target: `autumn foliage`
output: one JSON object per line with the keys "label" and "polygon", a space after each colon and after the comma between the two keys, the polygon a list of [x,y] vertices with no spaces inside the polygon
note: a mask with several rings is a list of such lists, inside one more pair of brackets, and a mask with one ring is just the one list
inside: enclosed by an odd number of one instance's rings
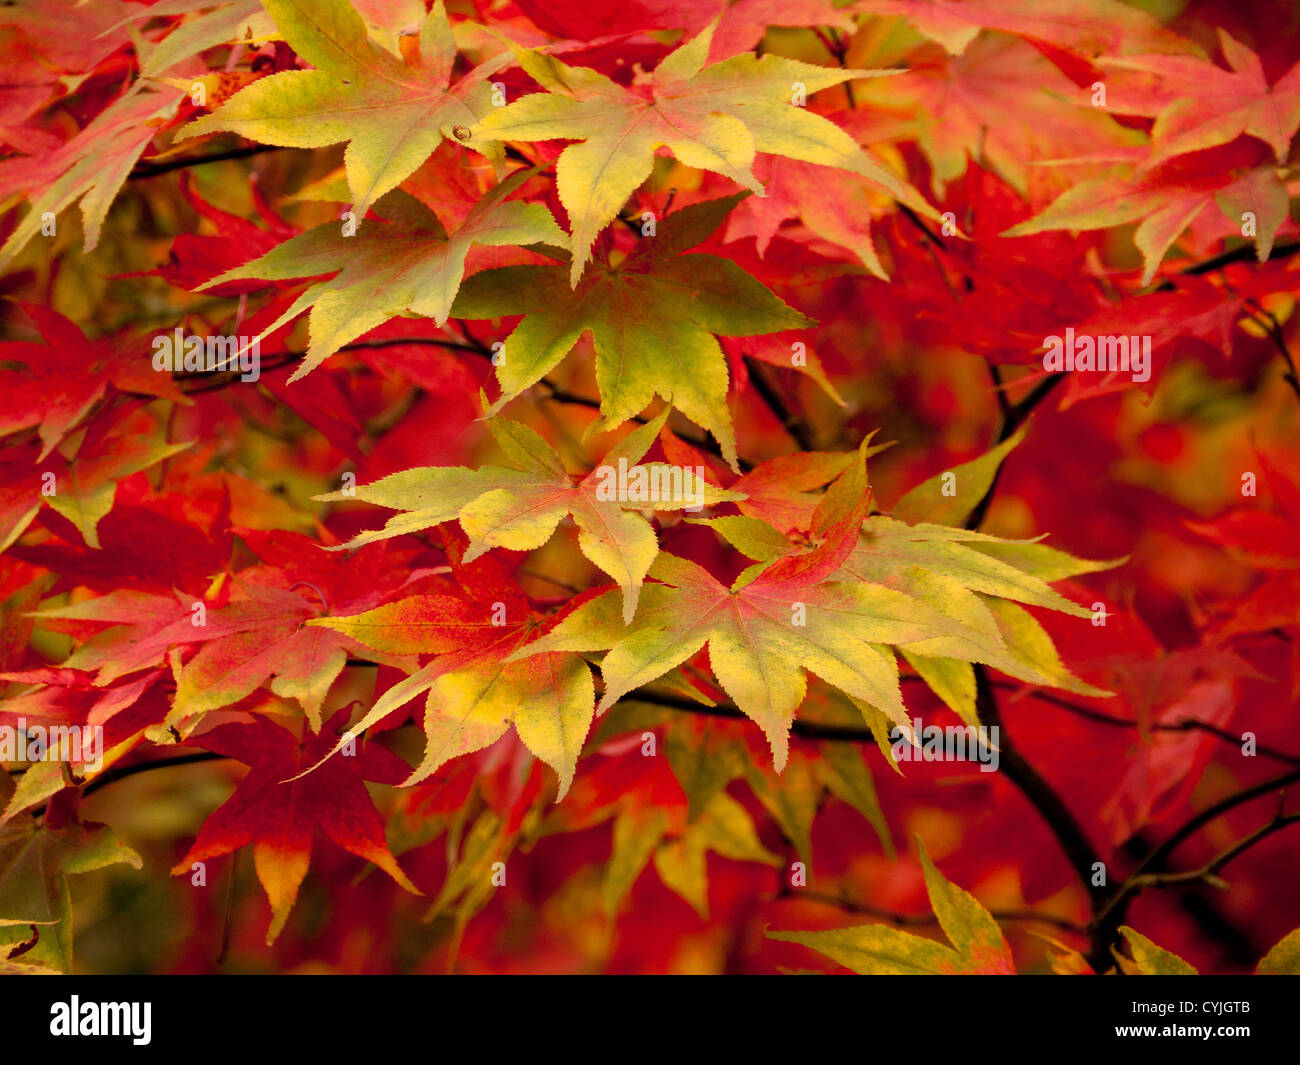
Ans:
{"label": "autumn foliage", "polygon": [[30,0],[0,18],[0,778],[0,972],[473,972],[1300,973],[1300,808],[1285,793],[1300,777],[1300,384],[1295,365],[1300,21],[1283,0],[315,0]]}

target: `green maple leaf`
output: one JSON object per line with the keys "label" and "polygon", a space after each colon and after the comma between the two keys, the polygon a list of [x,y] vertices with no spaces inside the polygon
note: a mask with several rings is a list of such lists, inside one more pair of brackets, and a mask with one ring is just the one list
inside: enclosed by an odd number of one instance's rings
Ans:
{"label": "green maple leaf", "polygon": [[704,920],[708,918],[707,852],[712,851],[727,859],[778,866],[780,858],[763,847],[750,815],[741,804],[724,792],[719,792],[679,837],[659,842],[653,853],[653,864],[664,885],[689,903]]}
{"label": "green maple leaf", "polygon": [[[410,175],[456,127],[470,128],[491,106],[491,89],[487,79],[510,60],[508,54],[488,60],[451,85],[456,46],[442,0],[438,0],[420,28],[417,57],[407,64],[369,39],[361,17],[346,0],[265,0],[265,7],[294,51],[318,69],[285,71],[249,84],[216,111],[186,128],[187,138],[227,130],[269,144],[312,149],[348,140],[345,166],[355,214],[362,219],[372,204]],[[460,141],[477,148],[473,140]]]}
{"label": "green maple leaf", "polygon": [[901,592],[909,600],[948,619],[955,628],[948,633],[915,640],[903,638],[897,641],[899,652],[924,680],[967,724],[977,724],[973,662],[981,662],[1030,683],[1051,686],[1094,697],[1109,694],[1082,681],[1064,666],[1049,635],[1021,603],[1078,617],[1091,617],[1090,611],[1066,599],[1046,582],[1114,566],[1118,563],[1083,560],[1032,541],[1008,541],[977,532],[926,523],[912,525],[877,514],[864,521],[862,533],[838,576]]}
{"label": "green maple leaf", "polygon": [[1015,971],[1010,949],[994,918],[973,896],[942,876],[933,864],[919,835],[917,840],[927,891],[936,917],[951,946],[883,924],[871,924],[841,929],[807,932],[785,931],[767,933],[769,938],[809,946],[856,973],[868,975],[983,974],[1013,975]]}
{"label": "green maple leaf", "polygon": [[527,170],[514,175],[484,195],[450,234],[431,210],[415,198],[397,189],[375,207],[383,218],[346,237],[336,222],[327,223],[287,240],[263,256],[206,282],[201,290],[236,279],[286,280],[338,271],[334,277],[310,286],[282,316],[260,333],[259,340],[310,308],[310,343],[306,358],[289,380],[299,380],[341,347],[391,318],[408,313],[430,317],[441,327],[445,322],[464,275],[466,257],[472,244],[495,246],[541,244],[563,246],[568,239],[544,205],[508,199],[535,171]]}
{"label": "green maple leaf", "polygon": [[894,516],[910,523],[925,522],[954,526],[962,525],[970,514],[993,485],[996,474],[1006,456],[1020,444],[1027,430],[1023,427],[974,460],[956,466],[917,485],[906,493],[891,510]]}
{"label": "green maple leaf", "polygon": [[687,207],[663,219],[654,238],[646,238],[619,264],[590,271],[577,288],[571,290],[565,266],[514,266],[482,271],[466,280],[451,310],[453,317],[475,319],[521,314],[525,316],[506,340],[496,368],[502,394],[488,413],[493,413],[549,373],[588,331],[593,337],[602,416],[588,432],[603,432],[640,413],[657,394],[716,437],[729,463],[736,465],[735,441],[726,401],[728,374],[725,356],[715,335],[752,336],[811,326],[816,323],[791,308],[732,261],[707,254],[679,254],[705,240],[744,193]]}
{"label": "green maple leaf", "polygon": [[470,542],[463,560],[468,564],[493,547],[524,552],[546,544],[563,518],[571,515],[579,528],[579,546],[585,556],[616,580],[624,592],[624,619],[631,621],[643,579],[659,549],[654,531],[639,510],[673,510],[740,499],[744,496],[694,479],[691,498],[645,500],[606,498],[612,471],[625,463],[630,477],[638,471],[649,476],[670,470],[663,463],[638,464],[666,421],[668,411],[636,430],[606,455],[597,467],[578,481],[566,472],[560,457],[542,437],[524,425],[496,418],[488,425],[514,466],[487,466],[476,470],[459,467],[425,467],[398,472],[370,485],[317,497],[322,502],[355,499],[404,510],[382,529],[358,535],[345,548],[425,529],[457,517]]}
{"label": "green maple leaf", "polygon": [[611,855],[603,874],[602,892],[605,912],[611,918],[616,915],[623,901],[643,871],[669,828],[670,820],[668,813],[661,808],[626,802],[619,810],[614,822]]}
{"label": "green maple leaf", "polygon": [[[24,962],[57,967],[63,971],[70,969],[72,957],[71,903],[66,877],[124,862],[139,870],[142,861],[134,851],[120,843],[106,825],[73,823],[52,827],[25,813],[0,824],[0,927],[34,925],[40,933],[36,949],[23,955]],[[0,800],[7,804],[15,790],[11,778],[0,773]],[[0,934],[0,951],[7,940]]]}
{"label": "green maple leaf", "polygon": [[705,68],[716,22],[678,48],[630,90],[590,68],[572,67],[533,49],[516,53],[521,67],[548,92],[529,95],[489,114],[473,131],[482,140],[528,141],[570,139],[584,142],[566,147],[556,165],[557,191],[571,219],[574,255],[570,283],[577,285],[595,238],[651,172],[657,147],[666,146],[682,164],[723,174],[761,196],[764,190],[750,170],[757,151],[848,169],[864,176],[929,215],[934,209],[874,161],[838,125],[798,104],[801,97],[850,80],[897,73],[822,67],[772,55],[744,53]]}

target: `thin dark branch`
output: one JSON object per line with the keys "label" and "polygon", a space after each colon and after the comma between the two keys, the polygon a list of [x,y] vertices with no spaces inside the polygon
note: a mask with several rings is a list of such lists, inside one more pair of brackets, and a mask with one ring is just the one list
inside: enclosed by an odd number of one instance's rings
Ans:
{"label": "thin dark branch", "polygon": [[1273,312],[1266,309],[1253,299],[1246,301],[1254,307],[1265,320],[1262,326],[1283,357],[1288,371],[1282,377],[1300,400],[1300,376],[1298,376],[1296,363],[1285,338],[1281,323]]}
{"label": "thin dark branch", "polygon": [[209,163],[246,158],[281,150],[281,146],[273,145],[253,145],[196,156],[177,158],[151,163],[147,160],[138,163],[128,176],[129,180],[150,178],[181,169],[204,165]]}
{"label": "thin dark branch", "polygon": [[158,769],[224,759],[228,756],[208,751],[202,751],[184,755],[180,755],[111,768],[97,776],[86,785],[83,794],[87,796],[110,784],[137,774]]}
{"label": "thin dark branch", "polygon": [[1186,822],[1150,853],[1115,891],[1095,920],[1099,925],[1116,928],[1122,923],[1129,899],[1140,889],[1139,881],[1149,873],[1163,871],[1174,851],[1185,841],[1207,824],[1228,811],[1249,801],[1280,790],[1300,780],[1300,768],[1235,793],[1201,811]]}
{"label": "thin dark branch", "polygon": [[767,377],[766,371],[753,357],[746,355],[744,361],[751,381],[757,393],[784,429],[796,443],[802,451],[811,451],[815,449],[815,444],[811,430],[804,419],[790,410],[783,398]]}
{"label": "thin dark branch", "polygon": [[[678,696],[639,689],[623,697],[627,701],[636,701],[701,715],[745,721],[751,720],[733,705],[725,703],[712,706],[694,701],[684,696]],[[864,726],[847,726],[823,724],[797,718],[792,724],[791,730],[793,734],[809,739],[867,743],[875,743],[873,734]]]}
{"label": "thin dark branch", "polygon": [[[1065,373],[1054,373],[1045,377],[1018,403],[1014,405],[1003,419],[994,446],[1008,440],[1064,378]],[[1002,468],[1001,464],[996,471],[987,491],[973,509],[964,526],[972,530],[978,529],[983,522],[998,486]]]}
{"label": "thin dark branch", "polygon": [[[1257,259],[1257,253],[1253,244],[1246,244],[1183,269],[1182,274],[1196,276],[1212,272],[1234,263]],[[1271,251],[1269,261],[1283,259],[1300,252],[1300,242],[1275,246]],[[1159,291],[1174,287],[1171,282],[1165,281],[1155,290]]]}
{"label": "thin dark branch", "polygon": [[[1141,725],[1138,721],[1116,717],[1061,697],[1044,690],[1035,689],[1028,693],[1030,697],[1096,722],[1110,726],[1137,730]],[[1238,746],[1242,741],[1242,737],[1228,730],[1194,718],[1190,718],[1175,722],[1151,722],[1145,727],[1154,732],[1178,732],[1201,731]],[[1295,755],[1264,745],[1256,744],[1255,750],[1260,754],[1283,763],[1300,767],[1300,755]],[[992,681],[994,687],[1010,690],[1020,690],[1022,686],[1009,681]]]}
{"label": "thin dark branch", "polygon": [[976,710],[981,725],[999,728],[1000,769],[1031,803],[1047,823],[1089,895],[1094,911],[1103,902],[1101,889],[1092,887],[1094,871],[1101,859],[1082,826],[1057,793],[1015,747],[1003,725],[1000,712],[986,667],[975,663],[976,697]]}
{"label": "thin dark branch", "polygon": [[1146,886],[1165,887],[1204,882],[1225,890],[1229,886],[1216,875],[1221,869],[1238,856],[1272,834],[1300,821],[1300,812],[1284,815],[1280,811],[1274,819],[1233,845],[1199,868],[1180,872],[1150,873],[1131,878],[1128,882],[1134,892]]}
{"label": "thin dark branch", "polygon": [[[478,354],[481,350],[472,344],[441,338],[413,337],[400,337],[351,342],[340,347],[339,351],[371,350],[412,345],[434,346],[451,350],[461,350]],[[239,375],[239,371],[215,370],[173,375],[178,381],[199,380],[205,382],[195,387],[182,390],[188,396],[218,391],[237,384],[255,384],[255,381],[244,381]],[[259,375],[281,369],[306,357],[306,351],[287,351],[276,354],[276,360],[259,366]],[[159,398],[145,393],[126,392],[122,393],[141,400],[153,400]],[[212,381],[207,379],[225,373],[233,374],[224,380]]]}
{"label": "thin dark branch", "polygon": [[903,216],[926,236],[932,244],[942,250],[946,248],[945,240],[933,231],[912,207],[900,201],[895,201],[896,205]]}
{"label": "thin dark branch", "polygon": [[990,375],[993,381],[995,395],[1001,417],[1004,423],[1013,417],[1014,412],[1007,395],[1000,368],[996,363],[988,362],[988,367]]}
{"label": "thin dark branch", "polygon": [[[140,773],[156,769],[222,759],[228,756],[205,751],[135,763],[125,766],[116,766],[104,771],[85,785],[82,795],[87,796],[112,783]],[[30,811],[31,816],[38,817],[44,813],[47,804],[41,804]]]}

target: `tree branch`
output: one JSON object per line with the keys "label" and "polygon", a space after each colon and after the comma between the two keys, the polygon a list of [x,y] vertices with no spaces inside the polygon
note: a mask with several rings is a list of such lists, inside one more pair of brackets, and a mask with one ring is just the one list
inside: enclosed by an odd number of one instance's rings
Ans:
{"label": "tree branch", "polygon": [[[639,689],[624,696],[621,701],[641,702],[690,713],[750,722],[749,718],[732,703],[720,703],[712,706],[694,701],[686,697]],[[874,734],[864,726],[845,726],[819,723],[796,718],[792,723],[791,730],[793,734],[810,739],[865,743],[875,743]]]}
{"label": "tree branch", "polygon": [[1222,868],[1239,855],[1270,835],[1300,820],[1300,813],[1284,815],[1280,810],[1274,819],[1232,846],[1198,869],[1180,872],[1158,873],[1148,873],[1130,879],[1131,889],[1137,891],[1146,886],[1163,887],[1203,882],[1224,890],[1230,886],[1216,875]]}
{"label": "tree branch", "polygon": [[[1115,717],[1060,697],[1051,692],[1036,689],[1027,693],[1030,697],[1096,722],[1115,727],[1137,729],[1141,727],[1138,721]],[[1242,738],[1228,730],[1194,718],[1188,718],[1173,723],[1153,722],[1146,725],[1147,729],[1154,732],[1178,732],[1201,731],[1237,746],[1242,742]],[[1300,768],[1300,755],[1295,755],[1264,745],[1256,744],[1255,750],[1262,755]],[[1021,690],[1021,686],[1012,682],[1002,681],[992,681],[994,687],[1010,690]]]}
{"label": "tree branch", "polygon": [[[173,756],[154,760],[134,763],[130,765],[111,767],[89,781],[82,790],[82,797],[87,796],[110,784],[137,774],[157,769],[223,759],[229,757],[213,752],[203,751],[190,754]],[[45,812],[46,804],[42,803],[31,810],[31,816],[38,817]]]}
{"label": "tree branch", "polygon": [[[996,446],[1008,440],[1064,378],[1065,373],[1054,373],[1045,377],[1018,403],[1008,408],[1004,401],[1000,405],[1005,411],[997,437],[992,446]],[[995,471],[989,487],[973,509],[965,524],[966,529],[976,530],[984,521],[1000,480],[1002,464]],[[1000,389],[1002,384],[999,376],[995,376],[995,382]]]}
{"label": "tree branch", "polygon": [[803,418],[793,413],[786,404],[778,391],[768,379],[762,366],[753,357],[745,355],[743,359],[756,392],[777,420],[802,451],[811,451],[816,449],[811,430]]}
{"label": "tree branch", "polygon": [[139,162],[128,176],[128,180],[147,179],[177,170],[222,161],[246,158],[281,150],[281,145],[253,145],[196,156],[171,159],[152,164],[147,160]]}

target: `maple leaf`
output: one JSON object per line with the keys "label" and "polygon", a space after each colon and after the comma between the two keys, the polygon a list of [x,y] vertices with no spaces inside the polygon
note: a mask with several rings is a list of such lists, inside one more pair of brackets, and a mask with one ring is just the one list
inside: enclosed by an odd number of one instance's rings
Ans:
{"label": "maple leaf", "polygon": [[5,67],[5,92],[0,104],[0,141],[30,156],[58,148],[63,139],[45,129],[23,124],[35,114],[79,84],[84,78],[112,65],[114,56],[128,40],[120,21],[122,14],[139,6],[122,0],[105,0],[92,6],[73,0],[49,0],[38,5],[11,5],[0,33],[0,47]]}
{"label": "maple leaf", "polygon": [[[425,716],[426,748],[424,758],[403,784],[412,785],[426,778],[452,758],[483,749],[499,740],[511,725],[530,752],[555,770],[559,779],[558,802],[568,790],[594,711],[594,689],[590,669],[579,656],[548,652],[524,663],[508,657],[535,634],[541,621],[526,599],[504,581],[504,573],[485,557],[472,564],[463,563],[464,544],[453,538],[447,546],[454,570],[475,598],[446,594],[411,596],[350,617],[319,617],[307,625],[328,627],[378,651],[400,654],[432,652],[439,657],[387,690],[351,730],[360,734],[420,694],[427,692]],[[324,757],[337,754],[339,744]]]}
{"label": "maple leaf", "polygon": [[[0,552],[9,549],[27,529],[43,505],[48,505],[75,525],[89,547],[98,548],[97,525],[111,509],[119,480],[156,464],[190,447],[190,442],[167,445],[160,442],[151,418],[90,426],[82,436],[67,439],[59,449],[49,454],[36,442],[0,451]],[[136,431],[141,425],[148,426],[149,433]],[[75,455],[66,459],[64,452]]]}
{"label": "maple leaf", "polygon": [[688,902],[703,919],[709,915],[706,856],[710,851],[734,861],[754,862],[769,866],[779,866],[780,858],[766,849],[759,839],[751,817],[742,805],[724,792],[719,792],[677,838],[665,839],[654,848],[652,860],[663,884]]}
{"label": "maple leaf", "polygon": [[629,435],[578,481],[566,472],[560,456],[540,435],[523,425],[496,417],[488,426],[513,463],[512,467],[488,466],[473,470],[457,467],[429,467],[403,471],[371,484],[316,497],[324,502],[357,499],[405,511],[378,530],[357,535],[346,548],[428,528],[455,518],[470,539],[464,561],[468,564],[492,547],[528,552],[547,542],[564,516],[571,516],[579,528],[579,547],[588,558],[617,581],[624,593],[624,615],[630,622],[644,576],[659,549],[655,534],[640,510],[677,510],[744,498],[740,493],[722,491],[691,472],[691,487],[678,498],[620,495],[610,488],[623,468],[629,483],[639,478],[650,484],[671,481],[672,468],[660,463],[640,463],[668,416],[668,410]]}
{"label": "maple leaf", "polygon": [[6,29],[17,30],[38,53],[42,64],[50,70],[74,74],[91,72],[128,40],[122,27],[138,6],[125,0],[108,0],[89,6],[77,0],[49,0],[38,5],[15,7],[6,16]]}
{"label": "maple leaf", "polygon": [[871,234],[872,210],[879,198],[855,175],[845,171],[773,156],[766,166],[756,165],[757,172],[764,178],[765,198],[750,198],[733,213],[726,232],[728,241],[754,235],[759,255],[766,255],[769,244],[783,223],[794,218],[816,237],[842,247],[854,255],[872,274],[887,281],[889,277],[879,258]]}
{"label": "maple leaf", "polygon": [[864,458],[844,477],[859,489],[857,502],[815,551],[781,557],[747,581],[744,574],[728,589],[698,565],[675,555],[659,553],[648,575],[658,583],[644,587],[637,616],[629,627],[608,593],[582,604],[546,636],[517,652],[516,657],[552,651],[608,650],[601,667],[606,689],[597,710],[601,712],[638,687],[654,680],[708,645],[712,670],[738,707],[765,731],[778,772],[786,765],[790,724],[805,692],[805,668],[838,687],[881,707],[894,721],[905,722],[895,660],[872,645],[878,637],[867,617],[873,606],[869,589],[825,582],[851,550],[868,504]]}
{"label": "maple leaf", "polygon": [[112,388],[120,392],[136,392],[184,401],[183,395],[168,376],[160,376],[124,345],[88,339],[74,323],[50,309],[28,303],[22,307],[44,342],[0,341],[0,361],[22,364],[23,369],[0,369],[0,436],[36,425],[43,447],[36,460],[42,461]]}
{"label": "maple leaf", "polygon": [[910,524],[922,522],[960,527],[989,490],[1004,460],[1023,440],[1028,427],[1023,427],[976,459],[956,466],[917,485],[906,493],[891,510],[893,516]]}
{"label": "maple leaf", "polygon": [[1289,219],[1290,195],[1274,166],[1259,166],[1238,176],[1224,172],[1221,166],[1199,168],[1209,173],[1164,172],[1159,170],[1136,172],[1124,166],[1071,187],[1037,215],[1005,231],[1004,236],[1021,237],[1053,229],[1095,230],[1142,220],[1133,237],[1145,261],[1141,284],[1149,284],[1173,243],[1188,225],[1211,203],[1217,206],[1233,232],[1238,232],[1246,210],[1255,217],[1254,241],[1259,262],[1268,259],[1278,228]]}
{"label": "maple leaf", "polygon": [[617,34],[634,25],[642,30],[663,29],[684,29],[691,35],[707,27],[712,20],[718,20],[709,54],[714,60],[749,50],[759,43],[768,26],[828,26],[851,33],[855,25],[847,9],[834,7],[833,0],[736,0],[719,13],[717,4],[704,0],[624,0],[616,9],[599,7],[572,0],[520,0],[517,5],[537,27],[558,37],[586,40]]}
{"label": "maple leaf", "polygon": [[[174,24],[163,38],[151,46],[140,46],[141,55],[140,76],[147,78],[156,78],[171,68],[218,45],[250,39],[263,39],[274,35],[275,25],[258,0],[235,0],[223,3],[195,4],[190,0],[162,0],[137,13],[129,14],[119,25],[173,15],[187,16],[193,14],[196,6],[212,9]],[[184,88],[188,91],[192,82],[187,82]]]}
{"label": "maple leaf", "polygon": [[1155,85],[1142,84],[1140,92],[1122,92],[1116,106],[1124,113],[1155,115],[1151,154],[1144,164],[1147,169],[1155,168],[1175,156],[1226,144],[1243,134],[1255,137],[1270,145],[1278,162],[1287,160],[1291,140],[1300,125],[1300,62],[1294,65],[1273,84],[1267,83],[1259,57],[1221,28],[1216,31],[1229,71],[1195,56],[1155,55],[1104,57],[1099,60],[1101,68],[1155,75]]}
{"label": "maple leaf", "polygon": [[757,152],[761,151],[847,169],[864,176],[897,198],[927,212],[934,210],[864,152],[851,137],[831,121],[804,108],[795,98],[801,86],[806,95],[851,80],[895,73],[822,67],[769,54],[759,57],[748,52],[705,67],[716,22],[672,52],[632,90],[588,67],[571,67],[534,49],[515,52],[520,66],[547,91],[529,95],[489,114],[473,131],[482,140],[529,141],[564,139],[583,141],[565,148],[556,164],[557,191],[571,221],[573,258],[569,282],[576,288],[596,237],[650,174],[657,148],[665,145],[683,165],[718,172],[762,196],[763,190],[750,169]]}
{"label": "maple leaf", "polygon": [[940,43],[953,55],[962,54],[983,29],[999,30],[1090,54],[1159,46],[1164,50],[1180,50],[1189,44],[1164,27],[1153,15],[1117,0],[1053,0],[1053,4],[1040,7],[1001,0],[858,0],[855,9],[886,16],[901,16],[926,36]]}
{"label": "maple leaf", "polygon": [[17,192],[30,197],[29,209],[0,248],[0,269],[6,268],[48,221],[45,215],[56,215],[79,200],[84,232],[84,252],[96,248],[108,209],[143,152],[160,129],[174,118],[181,96],[177,89],[164,88],[156,90],[135,89],[110,104],[66,143],[39,158],[17,157],[0,161],[0,204]]}
{"label": "maple leaf", "polygon": [[611,918],[617,914],[624,900],[651,859],[670,824],[669,812],[657,806],[645,806],[638,804],[625,804],[615,817],[610,858],[605,867],[602,882],[602,894],[605,911]]}
{"label": "maple leaf", "polygon": [[[1223,604],[1207,632],[1216,642],[1242,635],[1275,631],[1294,631],[1300,624],[1300,539],[1296,536],[1300,523],[1300,482],[1283,468],[1281,456],[1261,452],[1257,456],[1278,513],[1247,507],[1232,509],[1211,520],[1185,523],[1189,529],[1223,548],[1229,557],[1263,574],[1264,579],[1239,601]],[[1300,654],[1292,644],[1292,694],[1300,696]]]}
{"label": "maple leaf", "polygon": [[[737,505],[742,515],[759,519],[784,534],[797,530],[807,532],[821,494],[817,491],[844,473],[852,464],[854,457],[852,452],[799,452],[762,463],[733,482],[731,490],[743,493],[746,498]],[[880,449],[870,447],[865,455],[869,458]]]}
{"label": "maple leaf", "polygon": [[1094,696],[1110,694],[1079,679],[1063,664],[1046,630],[1021,604],[1083,618],[1092,613],[1053,590],[1047,582],[1118,565],[1118,561],[1098,562],[1083,560],[1033,541],[1006,541],[980,533],[923,523],[913,526],[879,515],[869,518],[838,576],[864,582],[869,586],[901,592],[913,606],[899,617],[916,616],[920,605],[956,626],[947,633],[934,621],[929,624],[934,636],[912,638],[902,631],[892,642],[949,707],[970,725],[976,723],[974,678],[969,662],[985,663],[1022,680]]}
{"label": "maple leaf", "polygon": [[[606,688],[598,712],[708,646],[711,668],[738,708],[764,729],[778,773],[786,762],[790,724],[805,694],[804,668],[860,702],[871,723],[911,730],[899,692],[897,663],[885,645],[896,645],[912,665],[929,666],[929,660],[960,660],[926,668],[926,678],[966,719],[973,720],[974,685],[968,662],[983,662],[1030,681],[1099,694],[1064,668],[1043,628],[1015,601],[1086,617],[1090,612],[1066,600],[1043,580],[977,548],[980,542],[997,551],[1006,543],[977,533],[937,526],[910,527],[882,516],[866,520],[865,459],[861,451],[858,462],[838,480],[814,514],[813,529],[826,537],[812,552],[773,555],[763,539],[764,556],[727,588],[694,563],[662,552],[652,565],[636,619],[625,628],[608,595],[587,602],[561,621],[550,634],[518,653],[609,650],[601,666]],[[707,522],[742,551],[750,545],[754,519],[719,519]],[[1049,566],[1068,556],[1055,552],[1035,560]]]}
{"label": "maple leaf", "polygon": [[703,253],[680,254],[708,238],[743,194],[687,206],[659,222],[656,237],[640,242],[620,264],[590,272],[573,291],[563,266],[513,266],[481,271],[465,281],[451,311],[456,318],[480,319],[515,313],[526,316],[503,343],[496,372],[503,393],[488,411],[492,414],[548,373],[588,331],[593,337],[602,416],[587,432],[603,432],[639,414],[657,394],[716,437],[729,463],[736,466],[735,442],[726,400],[729,371],[715,335],[752,336],[811,326],[813,322],[787,305],[731,261]]}
{"label": "maple leaf", "polygon": [[252,843],[255,869],[273,910],[266,942],[271,943],[281,932],[309,868],[314,834],[319,831],[347,851],[379,867],[408,892],[421,894],[399,867],[385,840],[383,824],[362,780],[396,783],[404,766],[399,758],[377,744],[367,744],[349,756],[331,760],[316,773],[294,776],[303,766],[312,764],[336,739],[345,718],[340,715],[318,734],[308,734],[300,740],[289,731],[263,718],[254,724],[222,725],[194,738],[193,743],[251,766],[231,797],[208,818],[186,856],[172,870],[173,875],[190,875],[194,863],[218,857]]}
{"label": "maple leaf", "polygon": [[400,191],[392,192],[375,208],[385,221],[374,222],[352,236],[345,236],[336,222],[327,223],[287,240],[259,258],[217,276],[200,286],[201,290],[249,278],[281,280],[338,272],[333,278],[311,285],[285,312],[259,333],[259,341],[310,308],[311,343],[305,358],[289,380],[298,381],[343,346],[394,316],[407,313],[430,317],[440,326],[445,324],[464,275],[466,257],[473,244],[492,246],[546,244],[562,247],[568,240],[544,205],[506,199],[535,172],[531,170],[518,173],[485,194],[450,234],[431,210],[414,197]]}
{"label": "maple leaf", "polygon": [[[304,625],[323,610],[365,608],[397,590],[402,577],[392,569],[393,554],[378,549],[347,561],[322,554],[308,538],[281,533],[300,554],[308,550],[314,566],[302,570],[307,580],[293,581],[270,570],[252,574],[253,579],[237,579],[229,600],[218,608],[182,595],[164,596],[124,590],[38,614],[42,617],[106,623],[112,626],[81,645],[64,663],[70,669],[97,670],[96,683],[102,686],[132,672],[153,667],[177,649],[199,648],[185,663],[174,662],[177,690],[167,724],[177,724],[239,701],[269,681],[273,693],[300,701],[313,728],[320,728],[323,701],[345,665],[349,652],[361,649],[354,642],[336,633]],[[245,538],[260,547],[259,537],[249,531]],[[277,579],[292,588],[274,586]]]}
{"label": "maple leaf", "polygon": [[[882,114],[896,117],[901,126],[894,134],[915,141],[931,165],[933,193],[942,196],[948,183],[964,175],[971,159],[998,174],[1023,195],[1029,189],[1032,163],[1141,144],[1145,139],[1141,131],[1126,129],[1102,109],[1076,107],[1077,85],[1032,45],[1013,36],[984,34],[957,56],[923,54],[912,59],[913,69],[898,78],[875,81],[854,90],[858,100],[871,109],[853,112],[849,127],[867,139]],[[1047,179],[1041,168],[1034,176],[1037,181]]]}
{"label": "maple leaf", "polygon": [[866,975],[971,974],[1015,975],[1015,968],[1010,949],[996,921],[975,897],[942,876],[935,867],[919,835],[916,839],[931,907],[950,945],[877,923],[824,931],[783,931],[766,933],[771,939],[803,945],[821,953],[854,972]]}
{"label": "maple leaf", "polygon": [[[77,823],[54,811],[43,820],[24,813],[0,825],[0,930],[9,926],[34,925],[40,934],[35,949],[23,955],[26,961],[68,972],[72,963],[72,935],[71,902],[66,878],[123,862],[139,870],[143,861],[134,851],[122,844],[105,824]],[[7,805],[15,789],[10,775],[0,772],[0,801]]]}
{"label": "maple leaf", "polygon": [[488,60],[451,85],[456,48],[442,0],[437,1],[419,30],[418,54],[407,64],[370,40],[361,17],[346,0],[265,0],[265,7],[295,52],[318,69],[279,72],[244,88],[212,114],[197,121],[182,131],[187,138],[227,130],[265,143],[310,149],[348,140],[344,161],[355,214],[362,219],[373,203],[408,177],[456,127],[471,127],[490,107],[491,89],[487,79],[508,61],[508,54]]}
{"label": "maple leaf", "polygon": [[[276,214],[255,182],[250,182],[250,194],[257,212],[270,229],[263,228],[239,215],[222,210],[206,200],[198,193],[191,173],[184,171],[180,180],[180,191],[198,214],[216,229],[216,234],[180,233],[172,242],[167,261],[152,271],[174,286],[191,292],[217,274],[247,263],[250,252],[263,254],[274,248],[280,240],[297,235],[301,230],[288,224]],[[253,282],[236,282],[228,285],[213,286],[213,295],[229,296],[242,294],[263,287]]]}
{"label": "maple leaf", "polygon": [[[695,789],[690,816],[684,819],[680,793],[649,806],[626,800],[619,805],[614,819],[611,854],[603,876],[602,893],[606,913],[613,918],[645,868],[653,862],[662,883],[689,904],[705,920],[709,914],[707,854],[711,852],[731,860],[777,866],[781,860],[762,845],[752,817],[744,806],[721,789],[727,781],[715,778],[707,793]],[[739,756],[725,761],[737,776],[743,771]],[[725,754],[730,748],[708,745],[709,754]],[[700,756],[696,763],[703,769],[708,756]],[[703,752],[689,752],[693,760]]]}

